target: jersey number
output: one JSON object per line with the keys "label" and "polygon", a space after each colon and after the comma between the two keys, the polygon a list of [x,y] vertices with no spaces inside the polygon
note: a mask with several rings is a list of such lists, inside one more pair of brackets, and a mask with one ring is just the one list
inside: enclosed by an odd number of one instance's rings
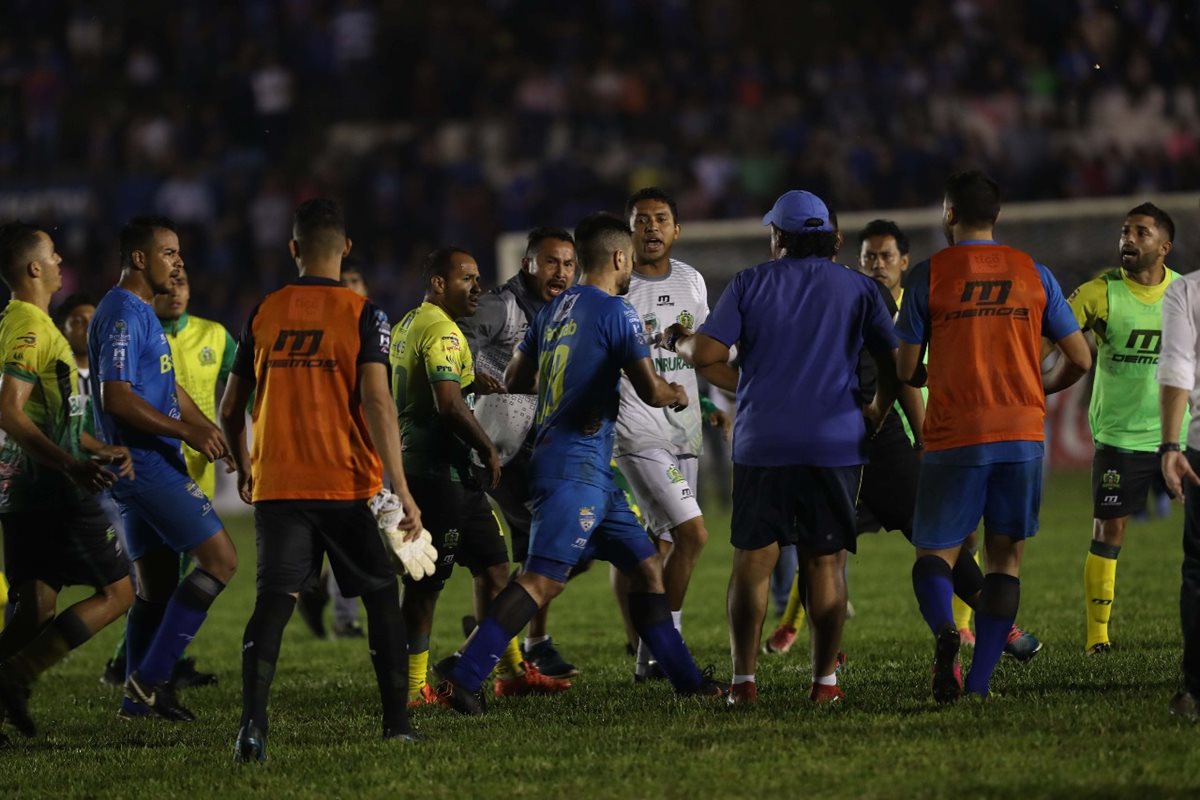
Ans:
{"label": "jersey number", "polygon": [[551,351],[543,352],[540,357],[539,369],[541,381],[536,421],[539,425],[556,410],[563,397],[565,374],[570,348],[569,346],[559,344]]}

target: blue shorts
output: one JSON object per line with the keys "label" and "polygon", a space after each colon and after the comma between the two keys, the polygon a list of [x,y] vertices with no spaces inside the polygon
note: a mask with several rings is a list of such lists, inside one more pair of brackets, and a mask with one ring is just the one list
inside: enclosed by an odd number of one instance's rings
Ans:
{"label": "blue shorts", "polygon": [[188,553],[224,528],[210,501],[194,481],[187,480],[176,484],[161,486],[132,495],[115,498],[124,523],[128,557],[132,561],[137,561],[147,553],[165,546],[179,553]]}
{"label": "blue shorts", "polygon": [[598,558],[609,562],[626,573],[643,560],[657,554],[655,546],[630,509],[622,491],[616,487],[604,488],[577,481],[543,479],[532,482],[531,490],[533,509],[529,556],[526,565],[531,571],[564,583],[572,567],[581,561]]}
{"label": "blue shorts", "polygon": [[982,517],[986,532],[1022,539],[1034,536],[1037,531],[1042,488],[1042,458],[1018,462],[1000,462],[977,466],[930,463],[926,462],[921,466],[913,527],[912,543],[922,549],[946,549],[960,545],[977,527]]}

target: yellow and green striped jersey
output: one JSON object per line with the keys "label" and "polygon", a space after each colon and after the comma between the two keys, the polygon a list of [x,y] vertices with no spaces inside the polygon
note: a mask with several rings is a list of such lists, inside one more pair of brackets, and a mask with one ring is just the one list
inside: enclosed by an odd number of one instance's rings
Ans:
{"label": "yellow and green striped jersey", "polygon": [[[232,367],[236,351],[236,343],[228,331],[220,323],[186,314],[176,319],[160,319],[171,351],[176,380],[208,418],[215,421],[218,385],[226,380]],[[216,465],[184,443],[183,451],[189,475],[211,499],[215,489],[215,477]]]}
{"label": "yellow and green striped jersey", "polygon": [[468,466],[468,449],[446,427],[439,415],[434,401],[432,383],[451,380],[464,389],[474,381],[473,360],[466,338],[452,318],[439,306],[425,301],[419,307],[408,312],[392,330],[392,347],[390,355],[392,390],[398,413],[403,445],[405,473],[458,480]]}
{"label": "yellow and green striped jersey", "polygon": [[[0,316],[0,349],[4,360],[2,369],[5,380],[19,380],[32,384],[32,392],[24,407],[25,415],[55,444],[77,457],[84,457],[78,443],[87,405],[79,389],[78,371],[70,346],[47,313],[33,304],[13,298]],[[38,464],[26,455],[14,440],[7,439],[0,448],[0,511],[12,511],[59,505],[66,499],[81,497],[80,492],[64,474]]]}

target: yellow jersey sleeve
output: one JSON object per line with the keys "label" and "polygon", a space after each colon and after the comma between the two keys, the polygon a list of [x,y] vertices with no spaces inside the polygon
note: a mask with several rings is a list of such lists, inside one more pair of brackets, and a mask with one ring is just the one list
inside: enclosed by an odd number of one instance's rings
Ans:
{"label": "yellow jersey sleeve", "polygon": [[1107,324],[1108,307],[1107,284],[1104,276],[1100,276],[1081,285],[1068,297],[1068,303],[1082,331],[1093,330],[1098,322],[1103,326]]}
{"label": "yellow jersey sleeve", "polygon": [[464,387],[473,382],[473,366],[464,336],[458,326],[450,320],[433,322],[425,330],[421,342],[420,353],[429,383],[448,380],[459,383]]}

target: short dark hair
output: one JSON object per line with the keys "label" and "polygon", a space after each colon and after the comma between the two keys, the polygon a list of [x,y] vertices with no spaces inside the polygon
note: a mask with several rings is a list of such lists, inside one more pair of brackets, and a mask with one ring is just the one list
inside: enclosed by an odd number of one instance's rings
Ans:
{"label": "short dark hair", "polygon": [[632,234],[627,222],[613,214],[606,212],[597,212],[586,217],[577,224],[575,231],[577,258],[583,272],[587,273],[603,264],[613,251],[632,244]]}
{"label": "short dark hair", "polygon": [[879,236],[890,236],[895,240],[898,251],[902,255],[909,254],[910,244],[908,237],[894,221],[883,219],[876,219],[869,222],[862,230],[859,235],[859,242],[860,246],[869,238]]}
{"label": "short dark hair", "polygon": [[122,266],[132,266],[132,252],[137,251],[145,252],[152,242],[156,230],[163,229],[173,232],[177,232],[177,225],[171,218],[161,215],[138,215],[129,220],[122,228],[119,235],[120,257]]}
{"label": "short dark hair", "polygon": [[1134,216],[1149,216],[1154,219],[1157,227],[1161,228],[1166,232],[1168,240],[1173,242],[1175,234],[1175,226],[1171,217],[1164,211],[1152,203],[1146,202],[1133,208],[1127,213],[1126,218]]}
{"label": "short dark hair", "polygon": [[668,193],[659,187],[651,186],[639,190],[630,196],[626,204],[626,217],[632,213],[637,203],[646,200],[655,200],[660,201],[668,205],[671,211],[673,221],[678,225],[679,221],[676,200]]}
{"label": "short dark hair", "polygon": [[430,287],[433,277],[438,276],[445,278],[449,277],[454,254],[472,255],[466,249],[455,246],[446,246],[434,250],[427,255],[423,261],[421,273],[422,277],[422,284],[426,289]]}
{"label": "short dark hair", "polygon": [[326,251],[343,248],[346,234],[344,215],[339,205],[334,200],[326,198],[312,198],[300,204],[296,209],[293,216],[292,235],[302,253],[306,243]]}
{"label": "short dark hair", "polygon": [[786,258],[826,258],[831,259],[838,254],[837,231],[796,232],[786,231],[774,226],[779,233],[778,245],[786,250]]}
{"label": "short dark hair", "polygon": [[571,233],[564,228],[549,226],[542,226],[534,229],[529,233],[525,253],[527,257],[532,256],[546,239],[551,239],[565,242],[574,246],[575,241]]}
{"label": "short dark hair", "polygon": [[57,327],[62,328],[66,320],[75,309],[81,306],[88,305],[96,306],[95,298],[90,294],[86,292],[76,292],[67,296],[57,307],[54,314],[54,320]]}
{"label": "short dark hair", "polygon": [[0,277],[10,289],[19,280],[31,249],[38,244],[37,234],[43,230],[32,224],[17,220],[0,226]]}
{"label": "short dark hair", "polygon": [[945,187],[945,196],[949,205],[953,208],[961,224],[968,226],[989,227],[994,225],[999,215],[1001,203],[1000,189],[997,183],[980,170],[969,170],[955,173],[948,178]]}

